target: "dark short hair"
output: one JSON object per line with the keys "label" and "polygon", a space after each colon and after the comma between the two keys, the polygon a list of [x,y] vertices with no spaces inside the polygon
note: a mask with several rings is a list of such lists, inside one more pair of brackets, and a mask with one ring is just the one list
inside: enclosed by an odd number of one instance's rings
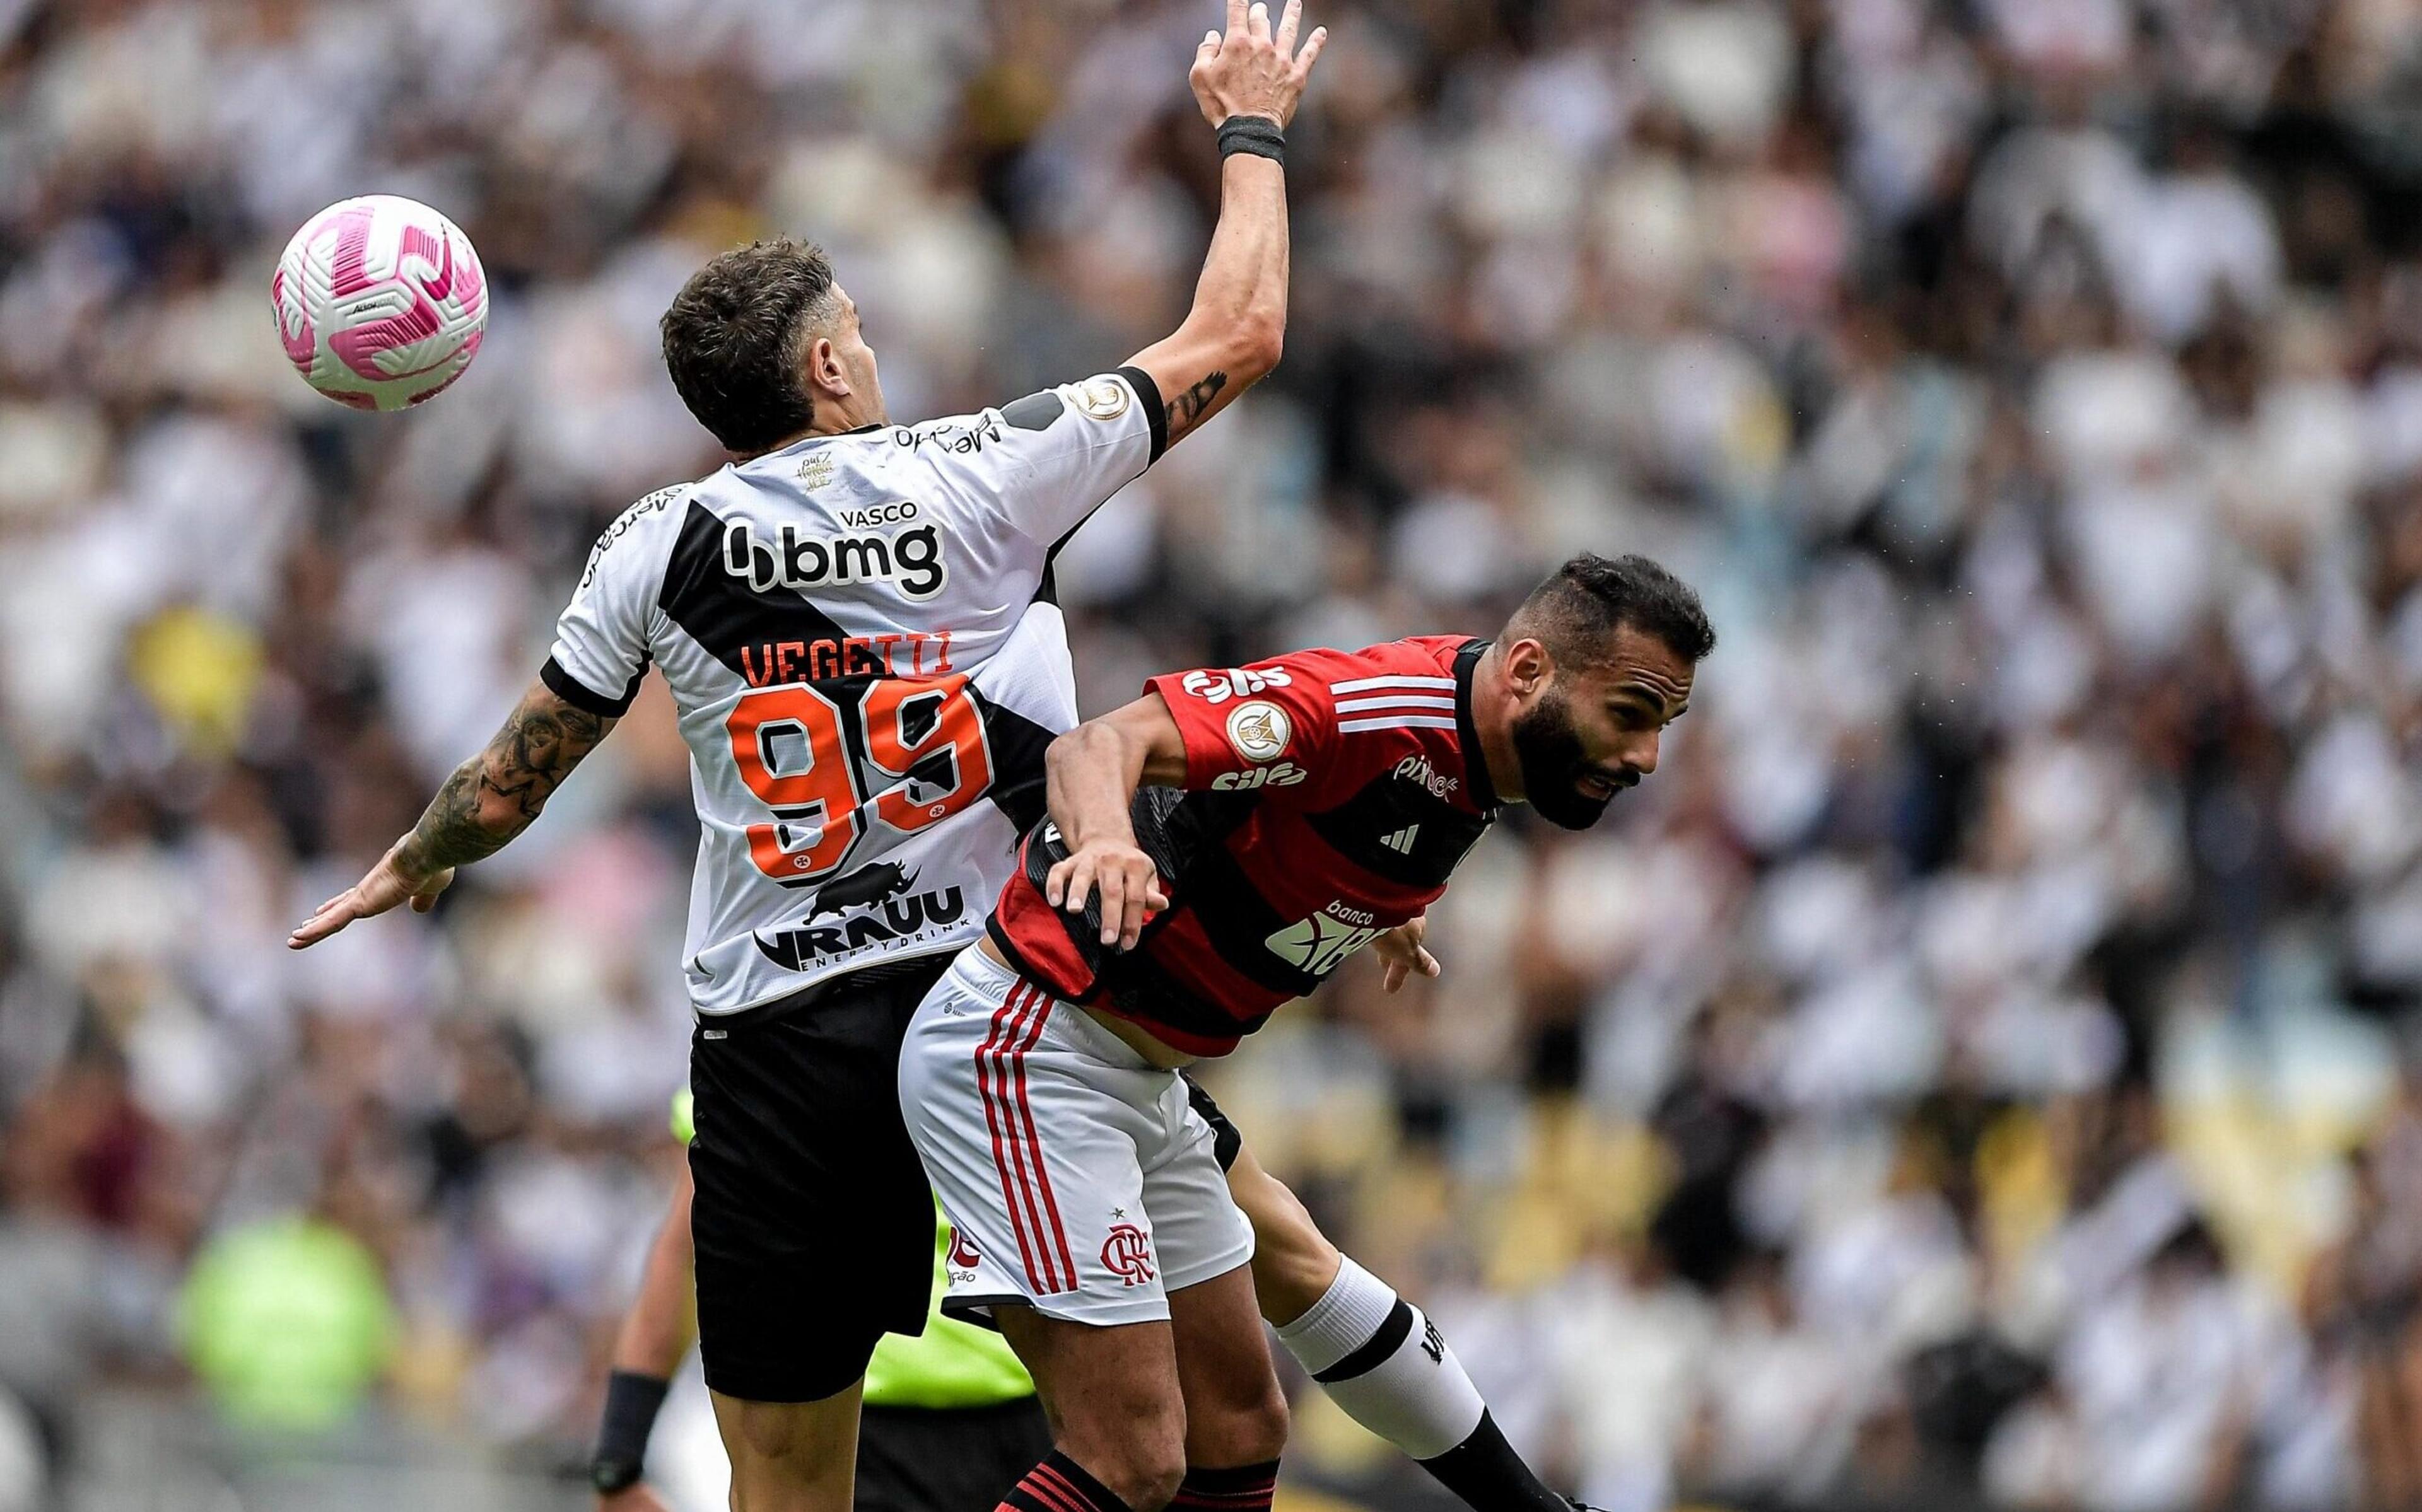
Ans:
{"label": "dark short hair", "polygon": [[1602,659],[1608,641],[1626,626],[1655,637],[1681,658],[1695,664],[1713,650],[1717,638],[1696,593],[1657,562],[1637,553],[1610,558],[1585,553],[1566,562],[1528,596],[1509,624],[1509,633],[1537,638],[1558,662],[1590,665]]}
{"label": "dark short hair", "polygon": [[802,374],[805,348],[817,324],[830,316],[835,273],[821,247],[791,238],[759,241],[717,255],[690,278],[660,320],[665,360],[677,391],[690,412],[730,451],[745,454],[767,449],[809,428],[814,409]]}

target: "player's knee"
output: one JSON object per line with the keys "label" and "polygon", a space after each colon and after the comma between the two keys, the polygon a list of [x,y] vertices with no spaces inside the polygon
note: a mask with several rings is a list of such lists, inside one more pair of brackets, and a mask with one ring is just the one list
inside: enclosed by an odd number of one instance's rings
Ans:
{"label": "player's knee", "polygon": [[1135,1492],[1127,1501],[1132,1512],[1159,1512],[1174,1499],[1184,1479],[1186,1467],[1181,1438],[1174,1453],[1156,1459],[1148,1467],[1139,1466],[1134,1479]]}
{"label": "player's knee", "polygon": [[827,1480],[847,1484],[853,1457],[843,1427],[854,1427],[855,1414],[816,1411],[825,1403],[798,1404],[745,1403],[732,1415],[727,1427],[735,1464],[735,1494],[752,1512],[760,1496],[777,1496],[779,1506],[810,1504],[779,1498],[779,1492],[809,1492]]}
{"label": "player's knee", "polygon": [[1291,1432],[1290,1408],[1282,1390],[1274,1378],[1270,1383],[1268,1398],[1253,1419],[1253,1432],[1247,1462],[1256,1464],[1277,1459],[1284,1453]]}
{"label": "player's knee", "polygon": [[1223,1466],[1256,1464],[1279,1458],[1284,1450],[1290,1427],[1290,1410],[1275,1374],[1265,1370],[1257,1382],[1240,1388],[1211,1411],[1217,1420],[1216,1430],[1198,1434],[1198,1453],[1204,1463]]}
{"label": "player's knee", "polygon": [[1174,1497],[1186,1473],[1186,1418],[1183,1407],[1173,1404],[1128,1419],[1124,1431],[1091,1443],[1063,1445],[1073,1457],[1135,1512],[1157,1512]]}
{"label": "player's knee", "polygon": [[1187,1402],[1187,1445],[1191,1460],[1203,1466],[1243,1466],[1277,1458],[1286,1447],[1286,1395],[1280,1387],[1277,1373],[1265,1364],[1262,1369],[1214,1383],[1203,1383]]}

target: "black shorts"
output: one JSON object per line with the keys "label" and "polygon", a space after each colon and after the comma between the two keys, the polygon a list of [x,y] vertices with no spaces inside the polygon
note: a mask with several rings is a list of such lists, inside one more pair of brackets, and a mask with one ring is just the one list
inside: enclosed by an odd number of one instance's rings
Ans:
{"label": "black shorts", "polygon": [[702,1021],[693,1035],[691,1082],[696,1135],[687,1153],[696,1189],[692,1216],[700,1343],[706,1383],[716,1392],[748,1401],[798,1402],[831,1396],[860,1377],[882,1333],[920,1334],[929,1309],[936,1221],[930,1189],[902,1120],[896,1085],[900,1049],[910,1016],[952,959],[945,954],[865,970],[737,1022]]}
{"label": "black shorts", "polygon": [[991,1407],[952,1410],[867,1407],[861,1417],[854,1512],[992,1512],[1019,1480],[1053,1449],[1049,1427],[1037,1399],[1031,1396]]}

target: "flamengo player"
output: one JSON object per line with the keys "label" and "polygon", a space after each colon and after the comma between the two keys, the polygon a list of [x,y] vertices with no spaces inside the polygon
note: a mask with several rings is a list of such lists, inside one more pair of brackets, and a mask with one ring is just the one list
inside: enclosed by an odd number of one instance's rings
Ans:
{"label": "flamengo player", "polygon": [[[918,1010],[900,1059],[900,1093],[910,1131],[961,1241],[952,1255],[952,1307],[988,1307],[1037,1380],[1058,1444],[1003,1504],[1015,1512],[1109,1512],[1266,1506],[1287,1421],[1255,1312],[1250,1228],[1220,1177],[1211,1130],[1174,1067],[1229,1052],[1282,1004],[1310,992],[1354,950],[1423,912],[1506,801],[1525,800],[1549,821],[1575,829],[1594,824],[1613,794],[1655,769],[1661,727],[1681,713],[1714,636],[1692,592],[1646,558],[1582,556],[1533,592],[1496,641],[1417,637],[1353,652],[1302,651],[1251,667],[1157,677],[1141,699],[1055,740],[1048,755],[1050,823],[1031,833],[982,943],[963,953]],[[1299,1355],[1342,1344],[1375,1364],[1448,1358],[1436,1333],[1364,1333],[1345,1268],[1333,1295],[1282,1333]]]}
{"label": "flamengo player", "polygon": [[[1073,674],[1047,573],[1053,548],[1096,507],[1277,363],[1283,326],[1288,257],[1282,138],[1325,34],[1297,46],[1293,0],[1274,33],[1265,7],[1230,0],[1227,32],[1204,38],[1189,77],[1223,154],[1221,213],[1188,318],[1124,368],[967,416],[894,427],[856,309],[814,247],[778,241],[718,256],[689,282],[663,320],[667,362],[684,402],[736,459],[708,478],[649,495],[618,519],[598,541],[538,680],[489,746],[450,776],[411,834],[290,937],[297,949],[406,901],[426,912],[461,865],[492,854],[523,831],[624,710],[652,662],[669,685],[691,756],[701,832],[684,967],[700,1024],[692,1046],[694,1233],[700,1348],[741,1512],[837,1512],[850,1504],[861,1374],[880,1334],[920,1331],[930,1297],[932,1201],[893,1094],[898,1047],[908,1018],[1012,870],[1015,836],[1043,813],[1044,747],[1075,722]],[[600,1456],[600,1493],[631,1492],[638,1456]],[[1283,1188],[1265,1177],[1255,1213],[1301,1213]],[[1313,1230],[1296,1252],[1333,1266],[1334,1254]],[[608,1400],[607,1423],[645,1419],[631,1404]]]}

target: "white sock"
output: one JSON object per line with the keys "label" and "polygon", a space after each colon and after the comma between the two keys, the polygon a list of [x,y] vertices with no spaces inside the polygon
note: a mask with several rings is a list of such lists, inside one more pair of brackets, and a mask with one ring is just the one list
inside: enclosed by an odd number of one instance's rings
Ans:
{"label": "white sock", "polygon": [[1478,1426],[1486,1408],[1475,1386],[1427,1317],[1348,1256],[1328,1292],[1298,1319],[1276,1330],[1282,1342],[1329,1395],[1355,1421],[1421,1461],[1458,1447]]}

